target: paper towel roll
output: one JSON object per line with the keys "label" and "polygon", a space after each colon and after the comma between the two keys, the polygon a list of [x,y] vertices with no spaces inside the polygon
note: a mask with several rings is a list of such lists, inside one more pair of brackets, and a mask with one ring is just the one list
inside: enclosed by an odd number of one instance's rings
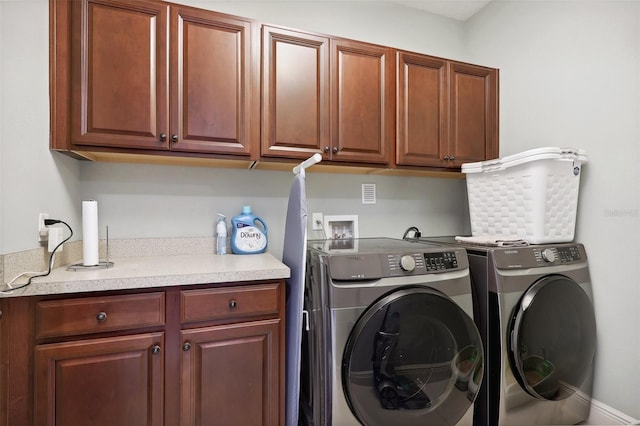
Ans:
{"label": "paper towel roll", "polygon": [[98,265],[99,261],[98,221],[98,216],[97,201],[94,200],[82,201],[82,215],[83,237],[83,266],[93,266]]}

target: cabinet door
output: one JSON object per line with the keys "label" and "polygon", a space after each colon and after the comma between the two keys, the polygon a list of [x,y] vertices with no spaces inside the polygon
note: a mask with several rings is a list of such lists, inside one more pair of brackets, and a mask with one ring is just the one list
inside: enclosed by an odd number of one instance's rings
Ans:
{"label": "cabinet door", "polygon": [[72,76],[71,138],[73,143],[80,145],[109,146],[157,149],[169,149],[166,136],[168,113],[167,78],[167,25],[168,5],[151,1],[83,0],[72,2],[71,34]]}
{"label": "cabinet door", "polygon": [[164,337],[162,333],[147,334],[40,345],[35,348],[35,425],[73,426],[84,425],[101,426],[163,426],[163,408],[164,364],[163,345]]}
{"label": "cabinet door", "polygon": [[280,340],[280,320],[269,320],[194,329],[182,332],[183,354],[181,372],[181,403],[182,411],[180,424],[186,426],[232,426],[236,425],[251,426],[267,425],[278,426],[284,422],[280,420],[281,393],[284,389],[282,380],[283,374],[279,362]]}
{"label": "cabinet door", "polygon": [[448,154],[448,120],[447,61],[437,58],[407,52],[397,51],[397,81],[396,164],[402,165],[447,167],[445,158]]}
{"label": "cabinet door", "polygon": [[462,163],[480,161],[496,158],[498,154],[498,103],[497,99],[498,87],[498,71],[494,69],[453,62],[450,62],[450,95],[451,103],[450,116],[450,149],[449,156],[453,158],[452,162],[458,166]]}
{"label": "cabinet door", "polygon": [[259,76],[256,69],[257,61],[251,50],[254,42],[251,21],[194,8],[176,6],[171,8],[171,150],[178,151],[248,155],[257,148],[259,124],[258,108],[259,100]]}
{"label": "cabinet door", "polygon": [[262,27],[263,49],[262,62],[262,120],[261,155],[293,158],[306,158],[329,147],[329,59],[328,55],[329,41],[326,37],[266,26]]}
{"label": "cabinet door", "polygon": [[391,160],[394,143],[395,102],[394,95],[395,74],[394,51],[390,48],[345,39],[331,39],[331,79],[332,135],[331,160],[388,164]]}

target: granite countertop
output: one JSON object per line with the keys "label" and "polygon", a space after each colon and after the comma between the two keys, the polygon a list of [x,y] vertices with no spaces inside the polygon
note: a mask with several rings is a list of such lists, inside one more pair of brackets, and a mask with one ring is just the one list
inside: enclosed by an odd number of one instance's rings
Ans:
{"label": "granite countertop", "polygon": [[[221,256],[212,254],[166,255],[112,258],[113,266],[106,269],[67,270],[68,266],[64,266],[53,269],[50,275],[33,279],[29,286],[6,293],[0,293],[0,298],[87,292],[187,285],[279,279],[288,278],[291,270],[280,261],[268,253],[249,255],[236,255],[230,254]],[[27,280],[21,280],[13,285],[17,287]]]}

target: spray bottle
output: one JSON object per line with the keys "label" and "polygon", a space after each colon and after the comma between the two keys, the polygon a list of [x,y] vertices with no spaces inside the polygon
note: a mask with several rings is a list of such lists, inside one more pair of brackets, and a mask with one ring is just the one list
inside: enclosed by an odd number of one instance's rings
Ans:
{"label": "spray bottle", "polygon": [[223,215],[218,213],[218,220],[216,226],[216,254],[221,255],[227,254],[227,228],[226,217]]}

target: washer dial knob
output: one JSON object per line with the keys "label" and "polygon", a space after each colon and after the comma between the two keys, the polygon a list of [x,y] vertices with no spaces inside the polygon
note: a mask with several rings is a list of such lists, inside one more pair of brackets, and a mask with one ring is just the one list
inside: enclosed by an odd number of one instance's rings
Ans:
{"label": "washer dial knob", "polygon": [[400,259],[400,266],[403,271],[405,271],[410,272],[414,270],[416,266],[416,263],[414,257],[410,255],[403,255]]}
{"label": "washer dial knob", "polygon": [[556,259],[556,254],[554,250],[547,248],[548,249],[544,249],[541,253],[543,261],[550,262],[554,262]]}

